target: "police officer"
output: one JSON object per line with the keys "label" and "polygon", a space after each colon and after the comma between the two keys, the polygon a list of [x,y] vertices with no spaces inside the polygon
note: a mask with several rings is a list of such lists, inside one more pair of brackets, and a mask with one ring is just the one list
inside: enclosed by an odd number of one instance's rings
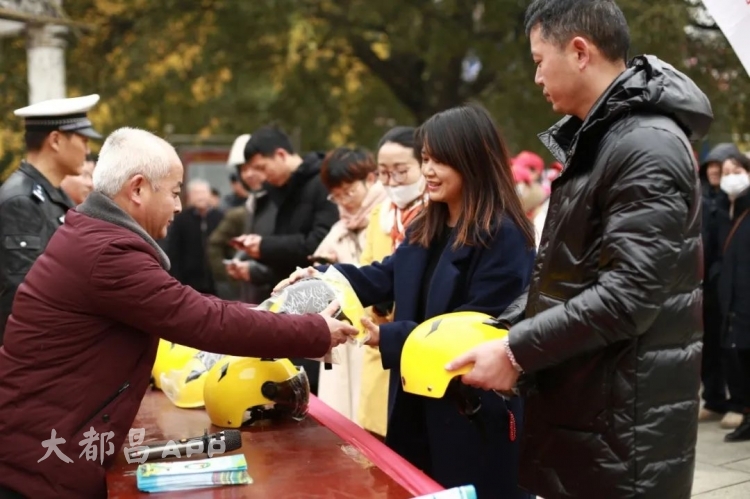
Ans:
{"label": "police officer", "polygon": [[64,222],[66,211],[75,205],[60,188],[61,181],[68,175],[78,175],[89,151],[88,139],[102,139],[101,135],[94,130],[86,114],[99,100],[99,96],[95,94],[75,98],[55,99],[41,102],[16,110],[14,115],[25,118],[25,137],[27,156],[18,169],[0,187],[0,345],[2,345],[6,322],[10,314],[16,290],[33,264],[45,248],[56,229]]}

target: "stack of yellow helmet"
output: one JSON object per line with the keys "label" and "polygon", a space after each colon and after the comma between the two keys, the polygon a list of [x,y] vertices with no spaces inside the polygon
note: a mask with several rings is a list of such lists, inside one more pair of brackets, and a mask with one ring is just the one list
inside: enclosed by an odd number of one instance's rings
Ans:
{"label": "stack of yellow helmet", "polygon": [[161,378],[162,374],[176,370],[181,370],[199,351],[194,348],[181,345],[162,339],[160,339],[156,357],[152,370],[152,381],[155,388],[161,389]]}
{"label": "stack of yellow helmet", "polygon": [[290,417],[296,420],[301,420],[307,415],[310,389],[307,375],[303,369],[298,369],[287,359],[267,359],[232,357],[227,356],[216,363],[207,374],[204,386],[205,409],[213,425],[221,427],[234,428],[255,423],[259,420],[280,417]]}
{"label": "stack of yellow helmet", "polygon": [[219,360],[226,355],[201,351],[197,351],[182,367],[160,373],[160,379],[161,389],[174,405],[181,408],[199,408],[204,406],[203,390],[207,372]]}
{"label": "stack of yellow helmet", "polygon": [[427,320],[414,329],[407,338],[402,351],[400,368],[402,386],[405,392],[432,398],[442,398],[451,386],[465,394],[468,392],[456,377],[467,373],[473,368],[473,364],[467,365],[457,370],[448,372],[445,368],[447,363],[477,346],[488,341],[505,338],[508,334],[507,329],[501,329],[493,325],[492,317],[482,313],[466,311],[444,314]]}

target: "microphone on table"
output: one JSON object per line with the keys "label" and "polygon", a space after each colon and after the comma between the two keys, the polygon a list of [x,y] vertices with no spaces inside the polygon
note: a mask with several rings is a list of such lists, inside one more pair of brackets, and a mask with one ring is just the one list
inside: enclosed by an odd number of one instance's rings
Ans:
{"label": "microphone on table", "polygon": [[131,448],[125,448],[125,454],[128,463],[170,458],[175,457],[190,457],[197,454],[208,454],[209,457],[238,449],[242,446],[241,432],[237,430],[225,430],[217,433],[209,434],[205,431],[203,436],[175,441],[171,440],[142,445]]}

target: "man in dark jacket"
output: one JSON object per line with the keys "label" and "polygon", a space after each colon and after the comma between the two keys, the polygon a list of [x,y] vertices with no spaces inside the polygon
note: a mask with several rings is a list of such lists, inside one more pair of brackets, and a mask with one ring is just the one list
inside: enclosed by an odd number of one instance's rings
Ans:
{"label": "man in dark jacket", "polygon": [[266,191],[278,207],[275,227],[273,235],[246,238],[245,245],[248,255],[272,266],[279,276],[288,276],[299,266],[307,266],[312,254],[339,217],[337,206],[328,199],[328,193],[319,176],[324,153],[314,152],[302,157],[295,152],[288,137],[280,130],[268,127],[259,130],[252,134],[245,148],[245,158],[250,168],[266,174]]}
{"label": "man in dark jacket", "polygon": [[[536,0],[527,11],[527,28],[537,69],[535,80],[556,112],[568,115],[540,137],[565,170],[553,184],[550,203],[525,312],[527,318],[511,327],[508,340],[488,342],[447,367],[475,362],[473,371],[462,378],[468,385],[511,391],[522,371],[527,385],[518,387],[528,393],[520,472],[520,485],[546,499],[690,498],[693,480],[699,399],[701,343],[701,200],[696,161],[688,139],[705,135],[713,118],[708,98],[685,75],[654,57],[639,56],[626,66],[629,36],[624,15],[612,0]],[[511,306],[499,323],[515,322],[511,312],[525,307]]]}
{"label": "man in dark jacket", "polygon": [[222,212],[211,206],[211,185],[203,179],[194,179],[188,185],[187,201],[188,205],[185,210],[175,216],[174,221],[169,230],[167,241],[167,254],[171,263],[170,274],[183,284],[188,285],[202,293],[216,295],[215,283],[207,255],[208,242],[211,235],[220,223],[223,217]]}
{"label": "man in dark jacket", "polygon": [[[288,136],[280,130],[265,126],[253,133],[245,147],[245,156],[248,167],[266,175],[266,190],[270,200],[277,208],[275,225],[272,235],[262,236],[258,234],[247,235],[244,239],[245,250],[251,258],[270,268],[276,276],[288,276],[298,267],[307,267],[310,263],[309,258],[339,218],[338,207],[328,199],[328,192],[321,180],[319,174],[324,154],[318,152],[310,153],[302,157],[295,152]],[[317,394],[318,366],[313,360],[293,359],[302,363],[308,371],[312,391]]]}
{"label": "man in dark jacket", "polygon": [[61,183],[67,176],[80,174],[88,151],[88,138],[102,138],[93,128],[86,114],[99,100],[99,96],[94,94],[77,98],[47,100],[16,110],[15,115],[25,118],[25,137],[27,158],[0,188],[0,345],[2,345],[6,321],[11,312],[16,290],[34,262],[42,252],[57,229],[63,222],[66,212],[75,204],[61,188]]}
{"label": "man in dark jacket", "polygon": [[[215,276],[222,275],[240,282],[240,301],[253,304],[259,304],[270,296],[272,288],[281,280],[269,266],[250,258],[244,251],[235,249],[233,245],[234,240],[245,234],[254,234],[262,237],[273,235],[275,226],[277,209],[275,204],[271,201],[265,189],[265,175],[251,168],[247,162],[236,166],[239,177],[248,193],[248,197],[244,206],[232,209],[226,213],[221,223],[209,240],[209,257]],[[224,263],[224,259],[230,259],[229,263]]]}
{"label": "man in dark jacket", "polygon": [[[239,302],[227,302],[203,295],[168,275],[169,260],[154,240],[163,237],[172,218],[181,209],[179,195],[184,170],[174,149],[162,139],[141,130],[118,129],[104,143],[94,175],[94,192],[69,215],[19,287],[6,331],[6,342],[0,349],[0,463],[0,498],[16,493],[29,498],[102,498],[107,496],[105,475],[130,430],[148,385],[160,338],[205,351],[251,357],[321,356],[356,332],[355,328],[330,318],[331,311],[303,316],[281,315],[251,309]],[[104,455],[86,453],[89,438]]]}

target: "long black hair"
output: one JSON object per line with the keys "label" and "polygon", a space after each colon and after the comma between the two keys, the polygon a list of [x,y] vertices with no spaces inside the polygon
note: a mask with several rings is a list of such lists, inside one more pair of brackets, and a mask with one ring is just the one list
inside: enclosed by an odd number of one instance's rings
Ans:
{"label": "long black hair", "polygon": [[[417,129],[415,136],[417,148],[426,156],[441,164],[451,167],[461,175],[463,183],[460,217],[456,226],[455,248],[464,245],[487,245],[493,230],[505,214],[520,228],[530,248],[535,245],[534,226],[524,213],[520,199],[516,191],[506,146],[490,114],[480,105],[466,105],[449,109],[433,116]],[[446,225],[449,217],[447,205],[430,201],[411,224],[410,240],[427,247]]]}

